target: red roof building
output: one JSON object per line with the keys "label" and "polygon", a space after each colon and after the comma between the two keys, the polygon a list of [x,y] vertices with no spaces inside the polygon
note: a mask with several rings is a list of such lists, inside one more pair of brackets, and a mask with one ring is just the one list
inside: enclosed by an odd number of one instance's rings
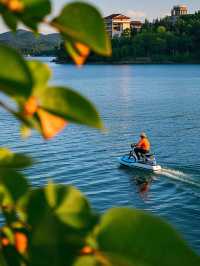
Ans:
{"label": "red roof building", "polygon": [[131,27],[131,21],[130,17],[128,17],[122,14],[112,14],[104,18],[106,26],[106,29],[109,34],[111,38],[116,37],[120,37],[125,29],[130,29]]}
{"label": "red roof building", "polygon": [[128,18],[128,20],[131,18],[121,14],[112,14],[108,16],[103,19],[120,19],[125,20],[123,19],[127,20]]}

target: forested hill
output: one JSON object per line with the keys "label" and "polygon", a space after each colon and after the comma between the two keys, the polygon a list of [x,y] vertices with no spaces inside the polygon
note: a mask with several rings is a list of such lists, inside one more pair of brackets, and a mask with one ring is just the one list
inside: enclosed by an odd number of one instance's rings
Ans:
{"label": "forested hill", "polygon": [[[155,20],[152,24],[146,20],[140,32],[131,32],[126,30],[121,38],[116,38],[112,40],[113,54],[111,58],[106,58],[98,57],[92,54],[89,59],[90,62],[99,63],[200,63],[200,12],[190,15],[185,15],[180,17],[175,21],[170,17],[166,17],[160,20]],[[61,45],[57,55],[58,62],[66,62],[66,53]]]}
{"label": "forested hill", "polygon": [[55,55],[55,50],[60,46],[61,38],[59,34],[58,33],[48,34],[47,35],[43,34],[39,34],[37,35],[29,31],[23,30],[19,30],[15,33],[11,32],[8,32],[0,34],[0,43],[5,43],[15,48],[25,55]]}

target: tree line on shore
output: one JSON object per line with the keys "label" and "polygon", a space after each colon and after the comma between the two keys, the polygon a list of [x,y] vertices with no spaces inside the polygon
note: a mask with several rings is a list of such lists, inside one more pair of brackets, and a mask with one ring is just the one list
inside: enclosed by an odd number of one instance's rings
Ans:
{"label": "tree line on shore", "polygon": [[[175,19],[171,17],[166,17],[162,19],[157,19],[152,22],[146,20],[139,32],[132,30],[125,30],[120,38],[112,38],[112,48],[113,50],[112,57],[107,58],[98,56],[92,53],[91,54],[88,60],[89,62],[100,63],[128,63],[132,62],[139,63],[149,63],[153,62],[158,63],[186,63],[200,63],[200,11],[193,14],[181,16]],[[67,62],[70,60],[65,51],[63,43],[56,52],[57,62]]]}

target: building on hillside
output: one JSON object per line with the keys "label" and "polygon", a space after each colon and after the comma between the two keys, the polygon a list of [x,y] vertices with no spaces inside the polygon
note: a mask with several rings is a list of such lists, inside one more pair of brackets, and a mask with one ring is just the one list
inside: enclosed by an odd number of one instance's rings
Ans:
{"label": "building on hillside", "polygon": [[177,20],[180,16],[187,15],[188,13],[188,7],[185,5],[176,5],[178,6],[174,6],[171,11],[171,20],[173,24],[175,24]]}
{"label": "building on hillside", "polygon": [[131,27],[131,21],[130,17],[124,16],[126,15],[118,14],[113,14],[104,18],[106,26],[106,29],[108,33],[111,38],[116,37],[120,37],[125,29],[130,29]]}
{"label": "building on hillside", "polygon": [[174,17],[178,17],[183,15],[187,15],[188,13],[188,7],[185,5],[177,5],[176,7],[175,5],[171,11],[171,16]]}
{"label": "building on hillside", "polygon": [[140,21],[131,21],[131,29],[137,31],[135,32],[139,32],[141,29],[143,25],[144,24]]}

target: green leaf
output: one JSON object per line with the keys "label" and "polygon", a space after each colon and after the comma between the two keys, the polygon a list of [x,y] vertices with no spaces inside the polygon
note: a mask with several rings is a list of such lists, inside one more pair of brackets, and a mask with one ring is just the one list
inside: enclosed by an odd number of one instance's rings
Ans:
{"label": "green leaf", "polygon": [[41,62],[42,61],[38,61],[34,60],[36,61],[29,61],[28,63],[30,70],[31,71],[34,82],[33,95],[35,91],[47,86],[47,84],[49,80],[51,77],[51,70],[48,66],[48,65]]}
{"label": "green leaf", "polygon": [[50,205],[53,210],[58,219],[64,223],[78,229],[86,229],[91,227],[93,222],[93,216],[88,202],[84,196],[77,190],[74,187],[50,184],[46,187],[45,192],[48,204]]}
{"label": "green leaf", "polygon": [[94,219],[91,213],[87,202],[83,196],[76,190],[70,187],[49,184],[47,188],[41,189],[36,189],[31,192],[26,208],[27,212],[27,223],[31,226],[30,245],[30,257],[31,265],[65,265],[67,260],[67,265],[70,265],[84,245],[86,236],[88,235],[89,231],[93,229],[94,225]]}
{"label": "green leaf", "polygon": [[71,39],[78,42],[82,43],[88,46],[92,50],[97,53],[102,55],[109,56],[111,53],[111,46],[110,41],[106,32],[105,29],[104,21],[99,12],[92,6],[86,3],[79,2],[75,2],[66,5],[63,9],[60,15],[52,21],[52,25],[58,29],[66,40]]}
{"label": "green leaf", "polygon": [[6,10],[2,13],[2,16],[4,21],[8,27],[9,28],[14,31],[16,31],[17,27],[17,19],[10,11]]}
{"label": "green leaf", "polygon": [[17,252],[14,246],[10,245],[9,245],[5,247],[4,248],[2,251],[2,255],[4,259],[4,264],[0,264],[2,266],[21,266],[25,264],[22,261],[21,255]]}
{"label": "green leaf", "polygon": [[[98,266],[103,265],[99,263],[95,257],[96,256],[81,256],[83,257],[79,257],[73,264],[73,266]],[[104,265],[107,266],[111,266],[109,265]]]}
{"label": "green leaf", "polygon": [[170,226],[159,218],[153,216],[140,211],[123,208],[121,209],[113,209],[109,211],[104,215],[97,229],[97,241],[99,245],[99,249],[104,253],[112,264],[112,265],[119,266],[125,265],[130,266],[154,266],[159,265],[166,266],[177,265],[186,266],[191,265],[195,266],[200,265],[200,259],[186,244],[175,230]]}
{"label": "green leaf", "polygon": [[7,26],[13,30],[15,30],[18,22],[23,22],[26,26],[35,31],[37,31],[38,27],[38,24],[43,21],[46,16],[51,13],[51,4],[50,0],[20,0],[20,3],[22,3],[21,8],[18,9],[20,10],[10,10],[7,4],[0,3],[0,11]]}
{"label": "green leaf", "polygon": [[29,69],[26,63],[20,54],[17,53],[14,49],[1,44],[0,45],[0,63],[1,67],[0,72],[0,90],[12,97],[23,97],[27,98],[31,93],[31,91],[33,83],[31,74]]}
{"label": "green leaf", "polygon": [[68,121],[82,124],[93,127],[102,129],[103,125],[99,115],[95,108],[90,101],[76,92],[68,88],[60,87],[48,87],[38,92],[38,96],[40,100],[40,104],[42,108],[51,113],[61,117]]}
{"label": "green leaf", "polygon": [[29,186],[27,181],[22,174],[10,169],[1,169],[0,174],[0,186],[1,204],[6,205],[7,205],[19,202],[22,198],[28,191]]}
{"label": "green leaf", "polygon": [[25,25],[34,30],[37,30],[38,26],[38,23],[43,21],[43,20],[51,11],[51,1],[47,0],[22,0],[23,4],[24,4],[24,8],[23,12],[20,17],[21,20]]}
{"label": "green leaf", "polygon": [[13,230],[9,227],[11,226],[5,225],[1,228],[1,230],[2,234],[7,238],[12,245],[14,244],[14,239]]}
{"label": "green leaf", "polygon": [[5,259],[1,251],[0,252],[0,265],[3,266],[8,266],[8,264],[7,264]]}
{"label": "green leaf", "polygon": [[32,159],[29,157],[23,154],[18,153],[20,154],[13,153],[9,150],[5,148],[0,148],[0,168],[7,168],[22,169],[28,167],[32,165]]}
{"label": "green leaf", "polygon": [[[32,227],[36,229],[40,225],[45,227],[51,226],[51,222],[54,220],[58,222],[68,229],[70,228],[70,230],[79,232],[81,235],[85,235],[93,228],[97,221],[97,216],[92,213],[88,203],[84,196],[77,190],[75,188],[68,186],[49,184],[46,188],[42,189],[38,189],[31,192],[29,201],[26,208],[28,215],[27,221]],[[55,243],[55,239],[47,234],[47,237],[50,237],[51,241],[49,242]],[[39,238],[43,239],[43,235],[38,235]]]}

